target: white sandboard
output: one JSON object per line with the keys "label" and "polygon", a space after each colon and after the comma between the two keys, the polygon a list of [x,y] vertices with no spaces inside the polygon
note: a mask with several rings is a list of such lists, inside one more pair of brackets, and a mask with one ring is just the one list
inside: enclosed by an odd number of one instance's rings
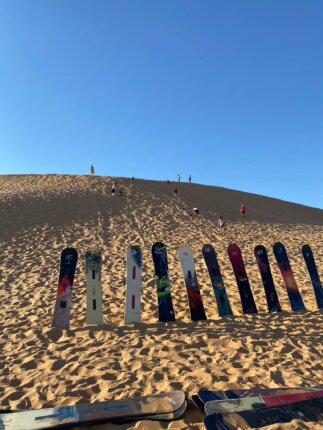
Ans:
{"label": "white sandboard", "polygon": [[124,319],[125,323],[140,323],[141,319],[140,310],[141,312],[141,276],[142,256],[142,252],[140,246],[129,246],[127,250],[127,275],[126,298],[125,317]]}
{"label": "white sandboard", "polygon": [[86,324],[92,324],[103,325],[102,299],[101,278],[101,260],[102,262],[101,253],[99,250],[91,250],[86,252],[85,260],[86,266],[86,281],[87,301]]}

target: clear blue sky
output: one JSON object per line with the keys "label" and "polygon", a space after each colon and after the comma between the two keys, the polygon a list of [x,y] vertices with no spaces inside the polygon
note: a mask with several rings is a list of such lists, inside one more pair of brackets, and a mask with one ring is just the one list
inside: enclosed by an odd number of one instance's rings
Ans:
{"label": "clear blue sky", "polygon": [[89,173],[90,163],[94,164],[97,174],[155,179],[174,179],[179,172],[185,181],[190,173],[193,181],[247,191],[323,208],[323,2],[318,0],[90,0],[2,0],[0,11],[0,173]]}

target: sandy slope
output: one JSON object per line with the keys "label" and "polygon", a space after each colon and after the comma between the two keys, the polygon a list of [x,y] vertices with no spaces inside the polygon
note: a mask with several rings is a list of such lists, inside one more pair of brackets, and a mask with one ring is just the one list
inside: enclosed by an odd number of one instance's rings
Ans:
{"label": "sandy slope", "polygon": [[[40,407],[119,398],[183,388],[190,396],[203,387],[217,389],[251,387],[301,386],[322,384],[322,312],[317,309],[313,291],[300,250],[305,242],[312,246],[321,278],[323,274],[323,211],[250,194],[193,184],[169,184],[160,182],[101,177],[58,175],[0,175],[0,293],[1,297],[0,328],[1,332],[0,389],[1,406],[15,408]],[[70,332],[50,328],[56,293],[60,253],[65,246],[75,246],[79,252],[79,263],[76,271]],[[129,244],[139,244],[143,250],[143,283],[142,324],[125,326],[123,322],[126,248]],[[170,273],[177,323],[157,324],[157,303],[150,250],[153,243],[160,240],[168,246]],[[84,260],[86,250],[94,247],[100,248],[103,255],[103,300],[105,327],[99,328],[85,326],[86,302]],[[185,289],[177,253],[178,245],[188,243],[194,251],[198,277],[208,318],[208,322],[190,323]],[[234,316],[224,319],[219,318],[201,250],[204,243],[212,243],[219,254],[219,260]],[[259,311],[258,315],[243,316],[238,292],[226,248],[233,241],[242,248],[248,275]],[[278,240],[286,245],[295,277],[307,308],[306,312],[292,314],[284,286],[271,247]],[[268,315],[265,297],[253,250],[258,243],[267,246],[275,283],[283,310],[282,314]],[[141,423],[119,426],[107,424],[90,427],[97,429],[202,429],[203,415],[191,405],[182,420],[171,423]],[[320,429],[323,425],[296,421],[290,424],[266,427],[272,429]],[[200,207],[200,217],[184,217],[181,212],[184,207]],[[126,195],[111,197],[110,188],[115,179]],[[218,230],[215,222],[220,214],[227,220],[226,229]],[[247,217],[241,220],[238,210],[241,203],[247,205]],[[179,189],[178,198],[172,197],[175,186]]]}

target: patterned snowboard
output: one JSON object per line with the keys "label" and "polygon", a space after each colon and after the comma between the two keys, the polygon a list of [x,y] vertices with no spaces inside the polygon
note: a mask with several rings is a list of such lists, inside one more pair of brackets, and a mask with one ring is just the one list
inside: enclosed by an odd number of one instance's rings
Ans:
{"label": "patterned snowboard", "polygon": [[275,256],[283,278],[289,298],[292,310],[295,311],[302,310],[306,310],[301,296],[295,281],[291,267],[289,261],[286,250],[283,244],[278,242],[273,245],[273,251]]}
{"label": "patterned snowboard", "polygon": [[158,304],[159,321],[164,322],[175,321],[175,315],[172,300],[170,283],[168,269],[167,253],[167,249],[165,245],[160,242],[156,242],[152,247],[152,255],[154,266],[156,281]]}
{"label": "patterned snowboard", "polygon": [[91,250],[86,252],[85,256],[86,278],[87,303],[86,320],[86,324],[92,324],[103,325],[102,299],[101,278],[101,261],[102,263],[101,252],[98,250]]}
{"label": "patterned snowboard", "polygon": [[250,286],[246,272],[240,248],[235,244],[229,245],[227,250],[233,269],[236,279],[241,300],[243,310],[244,314],[258,313],[257,309]]}
{"label": "patterned snowboard", "polygon": [[193,256],[192,251],[188,246],[184,245],[179,248],[178,253],[182,269],[186,287],[187,291],[190,313],[192,321],[207,320],[198,283],[195,268],[194,260]]}
{"label": "patterned snowboard", "polygon": [[78,255],[76,249],[72,248],[67,248],[62,251],[59,277],[59,281],[57,291],[57,296],[55,306],[53,319],[52,323],[52,327],[54,327],[68,330],[70,326],[70,313],[71,307],[72,293],[74,278]]}
{"label": "patterned snowboard", "polygon": [[315,262],[313,254],[310,246],[308,245],[303,245],[302,250],[302,252],[310,277],[314,291],[318,308],[323,308],[323,289],[322,284],[320,280],[317,268]]}
{"label": "patterned snowboard", "polygon": [[185,394],[181,391],[170,391],[172,392],[156,395],[152,395],[141,397],[135,397],[121,400],[100,402],[53,408],[48,408],[7,413],[0,413],[0,430],[24,430],[28,428],[30,430],[55,428],[68,425],[84,423],[97,423],[104,421],[116,420],[163,419],[173,419],[174,416],[179,417],[177,411],[184,412],[186,405]]}
{"label": "patterned snowboard", "polygon": [[264,246],[259,245],[255,247],[254,252],[259,269],[261,276],[266,296],[268,308],[269,312],[280,312],[281,308],[276,290],[271,272],[270,266],[266,249]]}
{"label": "patterned snowboard", "polygon": [[203,256],[205,261],[212,284],[216,300],[219,313],[219,316],[232,315],[232,312],[224,284],[217,259],[217,255],[212,245],[207,244],[203,246],[202,251]]}
{"label": "patterned snowboard", "polygon": [[127,250],[127,276],[126,299],[125,314],[124,319],[125,323],[140,323],[141,319],[141,278],[142,256],[142,252],[140,246],[129,246]]}

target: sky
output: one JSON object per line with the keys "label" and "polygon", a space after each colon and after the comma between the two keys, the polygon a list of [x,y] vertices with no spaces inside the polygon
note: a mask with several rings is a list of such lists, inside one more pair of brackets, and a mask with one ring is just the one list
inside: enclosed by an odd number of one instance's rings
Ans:
{"label": "sky", "polygon": [[2,0],[0,11],[0,174],[37,173],[88,174],[92,163],[98,175],[175,180],[178,172],[185,181],[191,173],[193,182],[230,188],[323,208],[323,2],[318,0],[148,0]]}

